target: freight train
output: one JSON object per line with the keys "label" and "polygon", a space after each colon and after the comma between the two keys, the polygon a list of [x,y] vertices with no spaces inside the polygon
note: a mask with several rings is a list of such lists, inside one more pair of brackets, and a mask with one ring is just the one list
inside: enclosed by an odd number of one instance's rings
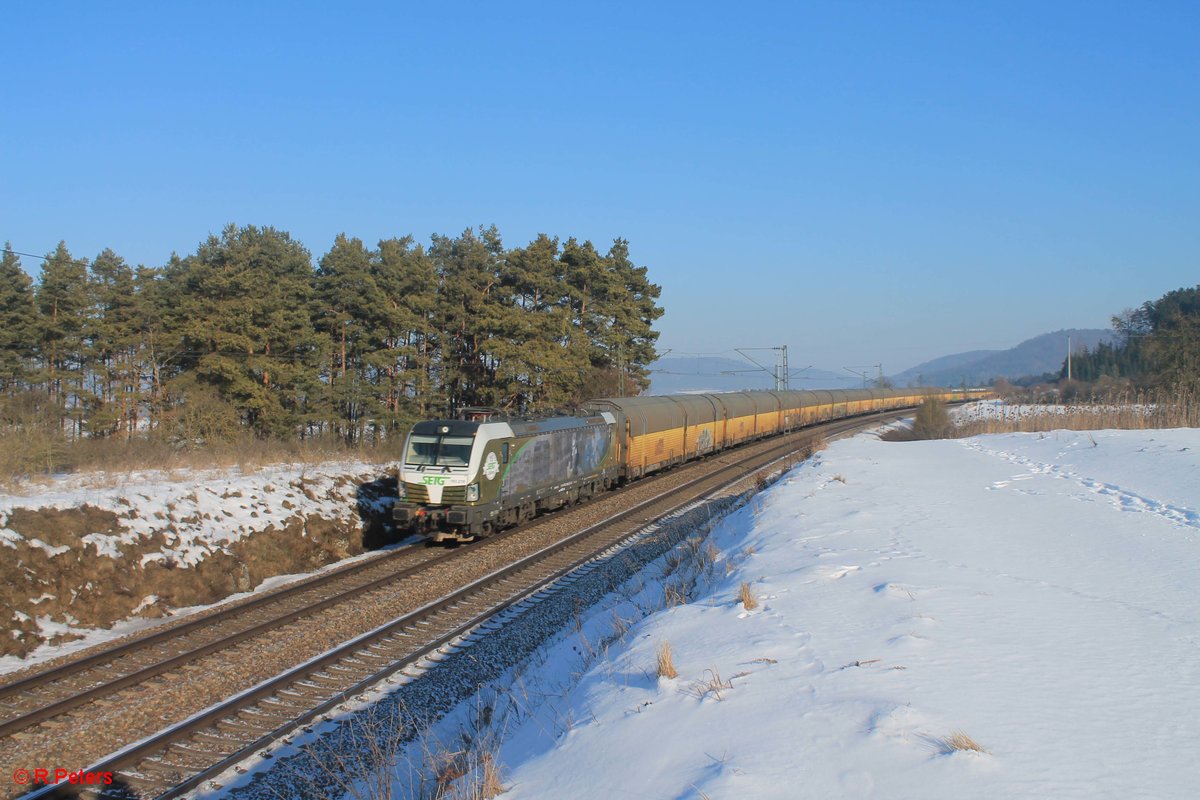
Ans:
{"label": "freight train", "polygon": [[914,388],[895,390],[762,391],[598,399],[588,403],[579,415],[530,419],[504,418],[487,410],[468,410],[464,418],[417,422],[409,433],[399,471],[399,492],[393,515],[398,528],[424,535],[429,542],[468,541],[517,524],[546,511],[589,498],[616,485],[759,438],[784,433],[829,420],[919,405],[927,396],[953,402],[977,395],[971,390]]}

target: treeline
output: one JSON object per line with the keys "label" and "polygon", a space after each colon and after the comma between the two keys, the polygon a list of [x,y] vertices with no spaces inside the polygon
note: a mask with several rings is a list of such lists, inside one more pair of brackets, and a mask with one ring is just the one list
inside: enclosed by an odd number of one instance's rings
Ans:
{"label": "treeline", "polygon": [[379,440],[408,422],[466,405],[488,405],[523,413],[566,407],[592,396],[638,393],[647,383],[646,366],[653,360],[660,289],[630,259],[627,240],[617,239],[603,254],[589,242],[540,235],[526,246],[506,249],[495,227],[468,230],[458,237],[434,235],[428,248],[408,236],[380,241],[374,249],[343,233],[315,263],[308,249],[281,230],[231,226],[201,243],[194,253],[159,267],[132,266],[110,249],[89,260],[76,258],[62,242],[45,260],[34,282],[8,244],[0,259],[0,422],[5,433],[50,429],[67,440],[146,436],[168,437],[176,446],[193,447],[251,432],[266,439],[335,435],[349,443]]}
{"label": "treeline", "polygon": [[[1144,303],[1141,307],[1123,312],[1111,320],[1119,339],[1113,344],[1100,344],[1093,350],[1074,357],[1070,366],[1072,379],[1088,382],[1130,384],[1135,387],[1184,391],[1193,395],[1200,391],[1200,286],[1173,290],[1157,300]],[[1067,378],[1067,365],[1064,360],[1060,378]]]}

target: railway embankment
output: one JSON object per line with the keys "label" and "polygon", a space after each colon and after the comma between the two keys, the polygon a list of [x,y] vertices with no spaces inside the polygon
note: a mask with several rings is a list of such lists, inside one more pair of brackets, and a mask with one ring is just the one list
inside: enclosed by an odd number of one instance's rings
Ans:
{"label": "railway embankment", "polygon": [[250,591],[272,577],[311,571],[387,542],[390,532],[389,513],[395,484],[382,466],[363,462],[269,467],[245,474],[237,471],[176,474],[147,473],[116,479],[112,475],[70,476],[0,495],[0,610],[5,626],[0,643],[0,672],[22,668],[31,654],[53,656],[45,646],[101,638],[112,626],[134,628],[138,621],[173,615],[183,608],[214,603],[235,594]]}

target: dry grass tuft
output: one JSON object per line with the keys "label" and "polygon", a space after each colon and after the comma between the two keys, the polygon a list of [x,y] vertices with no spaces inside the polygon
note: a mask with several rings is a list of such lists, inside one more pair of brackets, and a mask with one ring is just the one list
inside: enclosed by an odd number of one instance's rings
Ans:
{"label": "dry grass tuft", "polygon": [[984,748],[975,741],[972,737],[962,730],[958,730],[945,737],[941,740],[946,752],[963,751],[971,751],[983,753],[987,752]]}
{"label": "dry grass tuft", "polygon": [[673,655],[671,647],[668,642],[662,642],[658,648],[657,659],[657,675],[661,678],[673,679],[678,677],[678,672],[673,663]]}
{"label": "dry grass tuft", "polygon": [[740,587],[739,598],[743,606],[747,610],[753,610],[759,605],[753,593],[748,582],[743,582]]}
{"label": "dry grass tuft", "polygon": [[490,800],[502,794],[506,791],[503,783],[501,770],[494,757],[490,753],[484,755],[481,770],[479,789],[480,800]]}
{"label": "dry grass tuft", "polygon": [[847,482],[846,478],[840,473],[833,476],[831,480],[846,484]]}
{"label": "dry grass tuft", "polygon": [[688,688],[688,692],[701,700],[710,695],[714,696],[719,701],[723,700],[722,692],[732,688],[732,681],[722,679],[719,672],[714,668],[706,670],[707,678],[695,682]]}

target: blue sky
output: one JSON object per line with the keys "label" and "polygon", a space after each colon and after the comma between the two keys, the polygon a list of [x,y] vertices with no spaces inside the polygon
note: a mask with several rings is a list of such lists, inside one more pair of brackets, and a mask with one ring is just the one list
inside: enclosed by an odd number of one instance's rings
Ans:
{"label": "blue sky", "polygon": [[591,239],[603,247],[620,235],[663,290],[660,348],[688,354],[788,343],[792,363],[830,368],[880,362],[892,373],[929,358],[968,349],[1009,347],[1030,336],[1066,327],[1106,327],[1111,314],[1200,279],[1200,3],[479,3],[212,3],[8,4],[0,95],[8,118],[0,133],[0,236],[22,252],[47,253],[61,238],[81,258],[111,247],[131,262],[159,265],[231,222],[289,230],[319,258],[341,230],[368,241],[411,233],[420,240],[494,222],[510,246],[542,233]]}

